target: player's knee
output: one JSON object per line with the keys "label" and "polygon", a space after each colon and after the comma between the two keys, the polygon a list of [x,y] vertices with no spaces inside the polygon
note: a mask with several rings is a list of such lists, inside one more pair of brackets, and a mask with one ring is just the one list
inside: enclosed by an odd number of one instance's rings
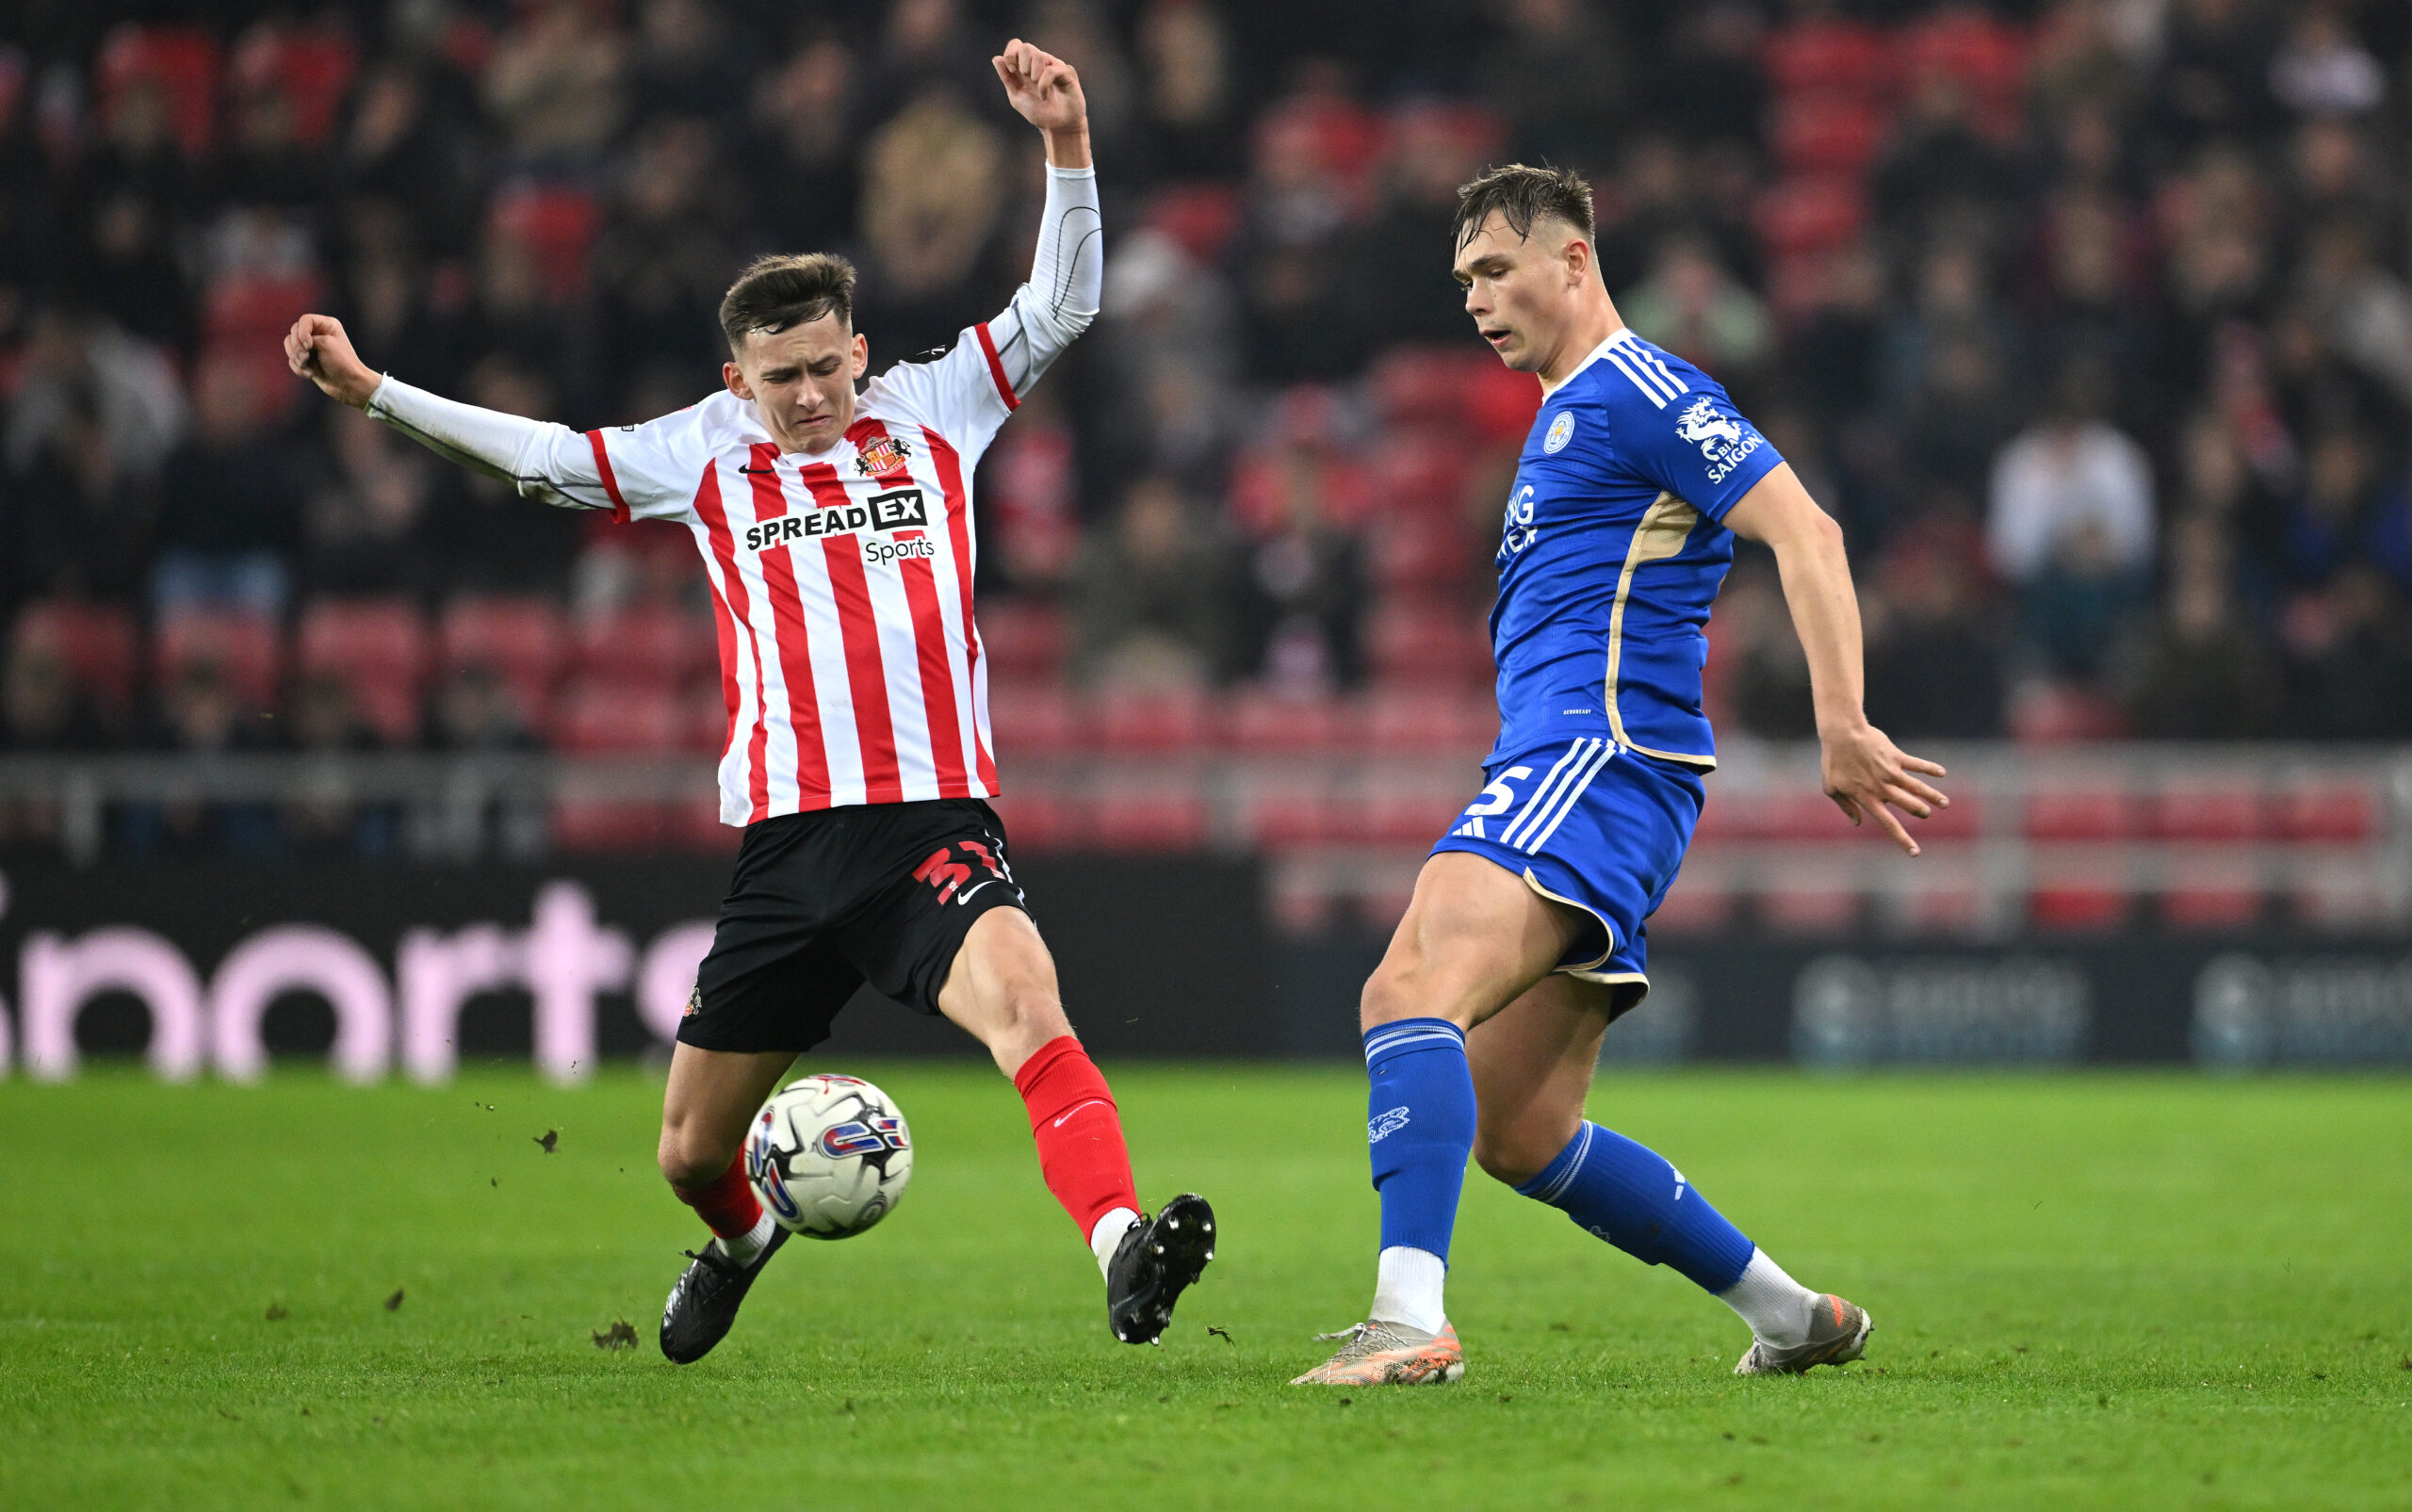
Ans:
{"label": "player's knee", "polygon": [[1049,985],[1033,981],[1011,987],[1000,995],[980,1035],[1001,1066],[1010,1073],[1048,1043],[1073,1032],[1056,992]]}
{"label": "player's knee", "polygon": [[1546,1141],[1535,1141],[1520,1130],[1495,1130],[1477,1128],[1473,1152],[1474,1159],[1486,1175],[1511,1187],[1523,1186],[1547,1166],[1557,1152],[1557,1147],[1542,1148]]}
{"label": "player's knee", "polygon": [[708,1185],[721,1178],[736,1156],[735,1145],[709,1138],[708,1132],[691,1123],[664,1124],[657,1153],[658,1167],[666,1181],[675,1186],[691,1188]]}

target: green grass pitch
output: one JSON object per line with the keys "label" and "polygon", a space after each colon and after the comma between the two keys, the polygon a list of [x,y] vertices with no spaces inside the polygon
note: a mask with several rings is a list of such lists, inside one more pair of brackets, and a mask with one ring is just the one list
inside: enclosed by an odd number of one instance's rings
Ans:
{"label": "green grass pitch", "polygon": [[[790,1246],[715,1355],[681,1371],[655,1350],[656,1309],[698,1230],[650,1169],[659,1086],[631,1069],[571,1091],[493,1071],[441,1088],[348,1088],[296,1071],[256,1087],[164,1086],[120,1069],[58,1087],[0,1081],[0,1507],[1064,1507],[2412,1506],[2412,1087],[2394,1080],[2203,1081],[2180,1076],[1817,1079],[1736,1072],[1603,1077],[1593,1115],[1658,1147],[1801,1278],[1863,1301],[1879,1322],[1866,1363],[1796,1378],[1736,1380],[1741,1325],[1670,1271],[1647,1269],[1475,1174],[1469,1180],[1449,1292],[1470,1368],[1458,1387],[1346,1393],[1283,1384],[1324,1352],[1309,1336],[1354,1322],[1370,1293],[1376,1208],[1365,1180],[1361,1075],[1349,1069],[1111,1066],[1149,1200],[1194,1185],[1222,1215],[1221,1256],[1157,1350],[1111,1343],[1093,1262],[1039,1182],[1019,1101],[985,1066],[861,1066],[902,1102],[918,1141],[916,1179],[896,1215],[855,1242]],[[593,1337],[625,1318],[639,1346],[607,1351]]]}

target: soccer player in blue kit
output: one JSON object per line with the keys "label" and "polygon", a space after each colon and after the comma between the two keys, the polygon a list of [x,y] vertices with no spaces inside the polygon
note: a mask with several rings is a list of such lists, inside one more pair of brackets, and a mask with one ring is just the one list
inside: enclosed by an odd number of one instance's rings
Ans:
{"label": "soccer player in blue kit", "polygon": [[1624,328],[1597,269],[1589,187],[1574,172],[1516,165],[1489,171],[1459,191],[1455,272],[1478,332],[1510,368],[1536,374],[1544,395],[1507,506],[1491,622],[1502,731],[1485,765],[1488,784],[1437,845],[1361,1003],[1373,1178],[1382,1209],[1377,1284],[1371,1309],[1334,1357],[1293,1384],[1377,1385],[1457,1380],[1465,1366],[1442,1304],[1446,1260],[1467,1161],[1646,1263],[1670,1265],[1739,1313],[1754,1335],[1736,1374],[1795,1373],[1860,1358],[1872,1326],[1866,1309],[1794,1281],[1661,1156],[1583,1117],[1603,1032],[1646,995],[1644,923],[1674,879],[1703,802],[1703,775],[1717,764],[1701,692],[1707,615],[1739,535],[1769,545],[1812,675],[1825,790],[1854,824],[1874,820],[1912,856],[1918,848],[1891,808],[1923,818],[1948,800],[1925,780],[1945,769],[1901,752],[1864,716],[1860,624],[1840,530],[1714,379]]}

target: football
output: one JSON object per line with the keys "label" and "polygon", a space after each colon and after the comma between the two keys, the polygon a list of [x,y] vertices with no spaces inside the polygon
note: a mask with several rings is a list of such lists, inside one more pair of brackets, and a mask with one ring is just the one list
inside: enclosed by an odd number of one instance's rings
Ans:
{"label": "football", "polygon": [[913,1159],[908,1129],[901,1113],[879,1088],[856,1077],[823,1074],[795,1080],[770,1098],[756,1117],[744,1146],[745,1169],[755,1191],[781,1226],[801,1235],[830,1240],[851,1237],[873,1227],[897,1205],[909,1180]]}

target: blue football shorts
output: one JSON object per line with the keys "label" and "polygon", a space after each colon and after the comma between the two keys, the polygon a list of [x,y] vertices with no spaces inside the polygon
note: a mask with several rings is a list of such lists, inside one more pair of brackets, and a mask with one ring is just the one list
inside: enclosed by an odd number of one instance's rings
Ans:
{"label": "blue football shorts", "polygon": [[1599,928],[1580,935],[1556,971],[1611,987],[1611,1018],[1638,1004],[1647,994],[1645,923],[1676,876],[1705,798],[1700,772],[1687,766],[1638,754],[1599,736],[1535,748],[1489,765],[1485,788],[1434,848],[1434,854],[1458,850],[1481,856],[1522,877],[1536,893],[1590,915]]}

